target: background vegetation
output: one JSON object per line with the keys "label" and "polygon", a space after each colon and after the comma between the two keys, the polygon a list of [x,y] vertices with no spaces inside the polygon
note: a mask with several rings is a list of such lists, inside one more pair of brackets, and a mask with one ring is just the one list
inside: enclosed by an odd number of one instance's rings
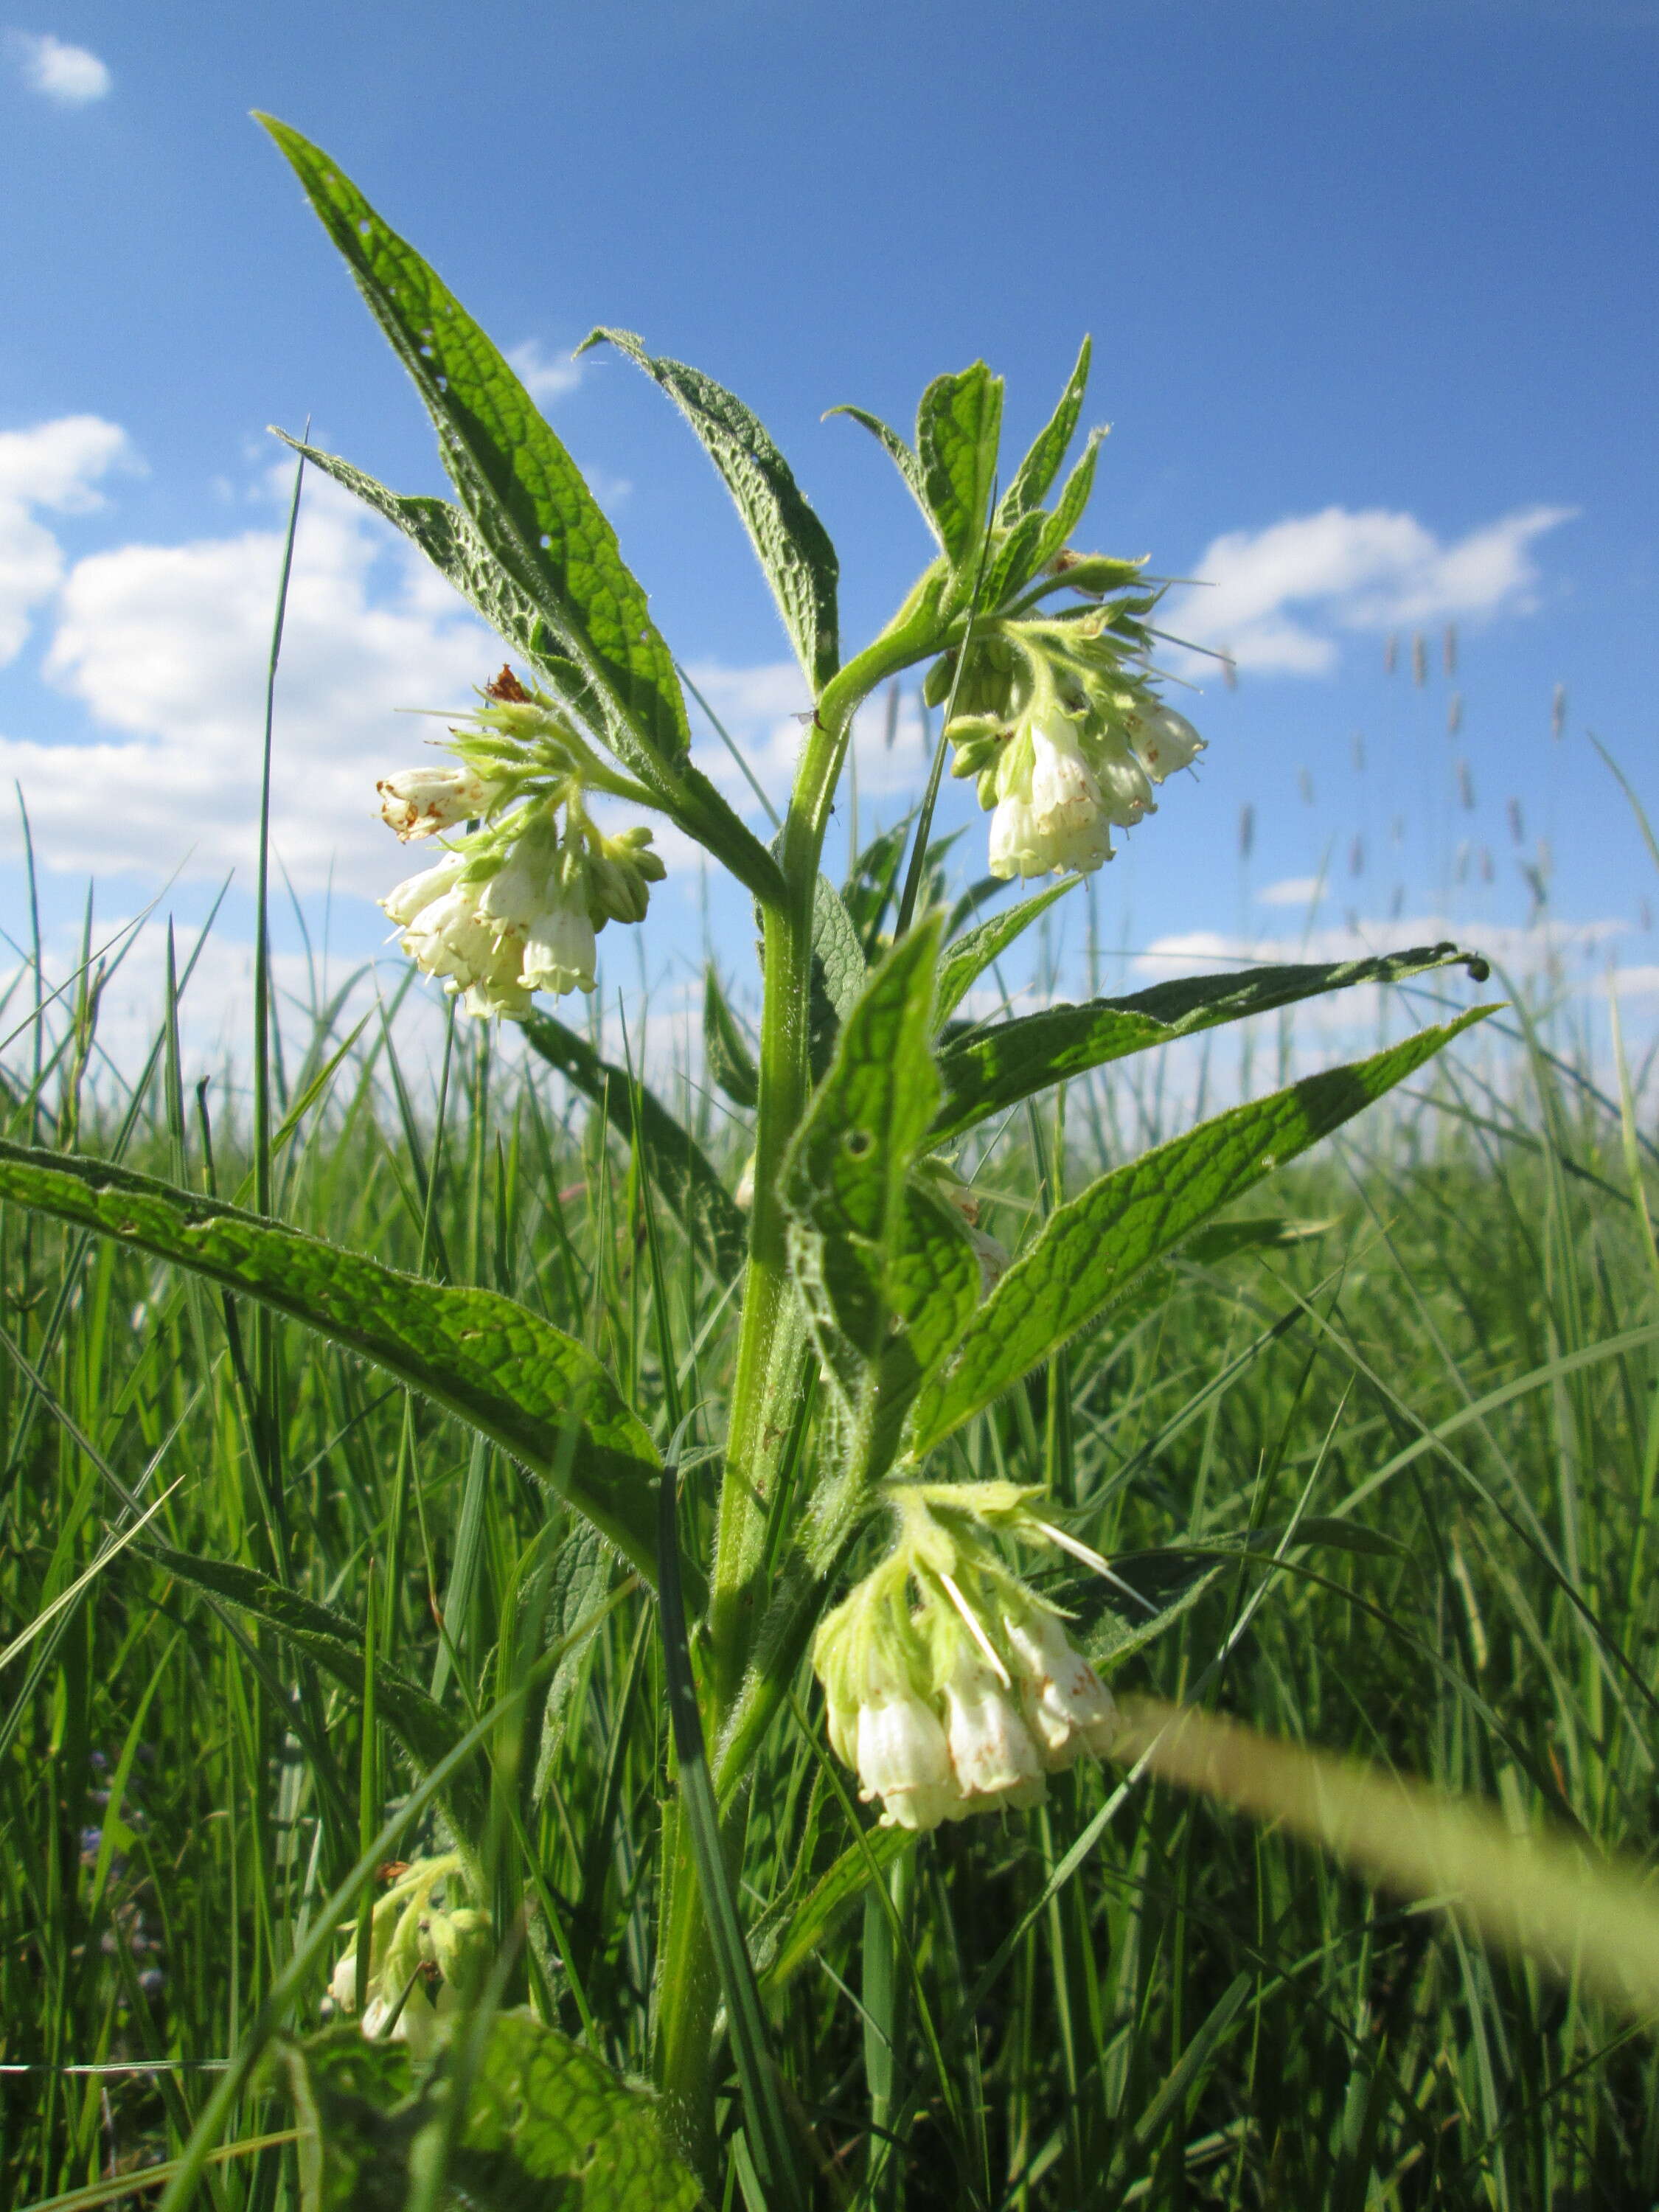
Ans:
{"label": "background vegetation", "polygon": [[[1117,1686],[1209,1703],[1275,1735],[1358,1753],[1631,1854],[1650,1851],[1655,1816],[1656,1252],[1644,1194],[1657,1160],[1631,1090],[1607,1085],[1563,1018],[1523,1006],[1448,1054],[1407,1109],[1383,1109],[1273,1182],[1273,1215],[1208,1233],[951,1449],[962,1471],[1051,1484],[1129,1588],[1088,1601]],[[119,2178],[173,2155],[262,1998],[408,1778],[382,1712],[364,1729],[361,1660],[303,1659],[187,1563],[236,1561],[333,1610],[465,1723],[576,1621],[592,1588],[589,1544],[500,1453],[350,1359],[174,1272],[8,1209],[0,1217],[0,2198],[142,2202]],[[1432,1910],[1382,1899],[1303,1846],[1152,1784],[1079,1769],[1039,1812],[945,1828],[904,1856],[869,1829],[883,1872],[835,1917],[816,1887],[867,1820],[825,1747],[806,1671],[754,1771],[750,1933],[789,2090],[817,2148],[825,2202],[868,2207],[1643,2205],[1659,2200],[1659,2083],[1648,2035],[1535,1968],[1490,1957]],[[615,1112],[469,1024],[433,1068],[404,1063],[390,1018],[347,1038],[337,1005],[284,1009],[275,1061],[274,1209],[286,1220],[410,1269],[506,1291],[593,1346],[668,1437],[673,1408],[702,1407],[683,1480],[687,1555],[707,1557],[712,1501],[695,1440],[717,1434],[735,1304],[730,1257],[687,1238]],[[668,1744],[655,1605],[617,1567],[602,1620],[563,1665],[569,1698],[489,1732],[497,1925],[531,1928],[510,1990],[632,2074],[644,2063]],[[93,1083],[98,994],[88,974],[45,1009],[27,969],[8,1002],[7,1137],[103,1155],[248,1202],[254,1163],[228,1085],[185,1082],[175,995],[143,1069]],[[976,1170],[990,1227],[1012,1246],[1056,1196],[1185,1121],[1152,1056],[1107,1069],[995,1128]],[[744,1117],[685,1060],[663,1089],[736,1187],[747,1151]],[[211,2169],[216,2203],[272,2209],[296,2202],[292,2151],[283,2139]],[[263,2089],[236,2115],[236,2136],[283,2134],[286,2108]],[[1270,1017],[1255,1030],[1264,1061],[1296,1057],[1295,1029]],[[848,900],[873,939],[885,918],[855,877]],[[1433,976],[1406,991],[1417,1019],[1444,1003]],[[325,1968],[298,2014],[319,2017]]]}

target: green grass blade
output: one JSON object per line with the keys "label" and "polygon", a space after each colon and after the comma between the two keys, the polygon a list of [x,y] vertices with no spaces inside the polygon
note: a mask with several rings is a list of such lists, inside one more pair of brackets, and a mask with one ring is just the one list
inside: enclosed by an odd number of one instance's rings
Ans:
{"label": "green grass blade", "polygon": [[779,2212],[805,2212],[807,2193],[802,2185],[754,1976],[727,1866],[719,1813],[707,1762],[696,1681],[692,1670],[679,1560],[675,1450],[671,1449],[661,1476],[658,1546],[661,1572],[659,1591],[667,1694],[682,1796],[702,1899],[712,1934],[745,2112],[750,2146],[766,2202]]}

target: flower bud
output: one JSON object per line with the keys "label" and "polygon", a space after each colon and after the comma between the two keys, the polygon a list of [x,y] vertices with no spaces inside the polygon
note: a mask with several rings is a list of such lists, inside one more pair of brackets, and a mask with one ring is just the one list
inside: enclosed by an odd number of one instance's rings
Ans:
{"label": "flower bud", "polygon": [[423,766],[402,772],[378,781],[382,820],[404,841],[420,840],[483,814],[489,800],[485,785],[469,768]]}
{"label": "flower bud", "polygon": [[453,1991],[456,2002],[470,2003],[479,1995],[488,1977],[495,1950],[493,1926],[489,1914],[477,1908],[465,1907],[452,1911],[430,1913],[424,1931],[425,1947],[441,1972],[446,1988]]}

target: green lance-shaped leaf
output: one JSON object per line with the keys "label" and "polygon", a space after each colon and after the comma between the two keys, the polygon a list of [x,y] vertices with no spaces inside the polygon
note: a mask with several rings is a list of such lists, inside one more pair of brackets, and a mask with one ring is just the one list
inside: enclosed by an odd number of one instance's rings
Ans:
{"label": "green lance-shaped leaf", "polygon": [[1100,446],[1107,432],[1098,428],[1091,432],[1085,449],[1068,476],[1057,504],[1037,544],[1031,566],[1034,570],[1043,567],[1066,547],[1081,520],[1091,496]]}
{"label": "green lance-shaped leaf", "polygon": [[1050,519],[1040,509],[1024,517],[1005,534],[988,562],[981,595],[981,605],[989,611],[1006,606],[1031,579],[1041,563]]}
{"label": "green lance-shaped leaf", "polygon": [[272,1221],[106,1162],[0,1144],[0,1198],[107,1236],[267,1304],[369,1360],[460,1418],[544,1479],[561,1483],[564,1496],[648,1579],[655,1582],[653,1485],[659,1464],[652,1440],[605,1370],[583,1346],[515,1302],[486,1290],[430,1283]]}
{"label": "green lance-shaped leaf", "polygon": [[933,978],[941,927],[936,915],[917,927],[890,951],[845,1018],[834,1060],[792,1146],[781,1186],[789,1213],[792,1266],[812,1314],[820,1348],[859,1430],[866,1472],[891,1455],[900,1418],[924,1377],[966,1323],[978,1289],[978,1268],[963,1228],[946,1202],[910,1178],[938,1098],[938,1081],[930,1051]]}
{"label": "green lance-shaped leaf", "polygon": [[926,501],[953,568],[969,570],[977,558],[996,470],[1004,384],[980,361],[963,371],[936,378],[925,390],[918,409],[916,442]]}
{"label": "green lance-shaped leaf", "polygon": [[940,963],[935,1004],[935,1022],[942,1026],[980,975],[1036,921],[1081,879],[1073,875],[975,927],[947,946]]}
{"label": "green lance-shaped leaf", "polygon": [[[687,1234],[727,1279],[743,1264],[747,1238],[746,1220],[696,1140],[648,1089],[639,1085],[641,1148],[653,1184]],[[634,1081],[626,1070],[604,1060],[584,1037],[537,1008],[518,1020],[526,1041],[538,1054],[604,1110],[613,1128],[627,1142],[634,1134],[632,1097]]]}
{"label": "green lance-shaped leaf", "polygon": [[1231,1109],[1099,1180],[1056,1212],[967,1324],[951,1364],[923,1392],[915,1407],[909,1448],[919,1455],[928,1451],[1067,1341],[1138,1273],[1206,1220],[1401,1082],[1490,1008],[1477,1008],[1450,1024],[1433,1027],[1365,1060],[1321,1073],[1261,1100]]}
{"label": "green lance-shaped leaf", "polygon": [[[295,1649],[304,1652],[356,1700],[363,1690],[364,1642],[362,1632],[352,1620],[240,1563],[205,1558],[155,1543],[143,1547],[146,1556],[168,1574],[257,1617]],[[418,1686],[385,1661],[376,1661],[375,1703],[378,1718],[392,1731],[422,1774],[437,1766],[459,1744],[463,1730],[452,1716]],[[463,1769],[453,1778],[447,1794],[458,1832],[468,1834],[483,1814],[484,1797],[476,1770]]]}
{"label": "green lance-shaped leaf", "polygon": [[493,557],[462,507],[430,495],[399,495],[342,458],[278,432],[277,435],[406,536],[460,595],[472,605],[500,638],[534,669],[541,671],[586,723],[597,731],[605,728],[605,710],[597,696],[587,688],[579,669],[561,649],[551,629],[535,603]]}
{"label": "green lance-shaped leaf", "polygon": [[554,650],[535,658],[554,681],[562,659],[576,673],[569,702],[685,829],[718,854],[761,896],[778,896],[777,873],[763,848],[689,762],[690,738],[684,703],[669,648],[652,621],[645,592],[623,560],[615,533],[569,455],[499,350],[413,248],[392,231],[334,161],[300,134],[268,116],[259,118],[289,161],[393,349],[410,374],[437,429],[441,455],[483,552],[547,624]]}
{"label": "green lance-shaped leaf", "polygon": [[706,969],[703,1015],[704,1064],[710,1079],[738,1105],[753,1110],[758,1101],[758,1071],[747,1040],[721,988],[715,967],[711,961]]}
{"label": "green lance-shaped leaf", "polygon": [[934,1131],[934,1143],[941,1143],[1025,1097],[1112,1060],[1211,1028],[1359,984],[1398,982],[1437,969],[1463,963],[1477,981],[1488,973],[1484,961],[1448,942],[1354,962],[1263,967],[1243,974],[1194,977],[1164,983],[1128,997],[1060,1006],[980,1030],[950,1044],[939,1060],[945,1096]]}
{"label": "green lance-shaped leaf", "polygon": [[1011,527],[1040,507],[1060,469],[1077,428],[1088,380],[1091,355],[1091,340],[1085,336],[1074,368],[1052,416],[1032,445],[1000,503],[996,520],[1001,526]]}
{"label": "green lance-shaped leaf", "polygon": [[836,596],[839,562],[827,531],[799,489],[785,458],[757,417],[735,395],[704,373],[669,358],[650,356],[635,333],[602,327],[592,332],[577,352],[606,341],[628,356],[669,395],[688,420],[727,486],[770,586],[804,672],[817,693],[839,666]]}
{"label": "green lance-shaped leaf", "polygon": [[826,410],[826,416],[846,415],[875,436],[894,463],[933,536],[943,544],[936,520],[929,507],[921,465],[915,449],[890,426],[870,411],[852,404],[842,404]]}
{"label": "green lance-shaped leaf", "polygon": [[[447,2154],[443,2204],[465,2203],[483,2212],[525,2212],[564,2207],[586,2212],[692,2212],[702,2201],[698,2184],[664,2141],[654,2099],[623,2081],[609,2067],[523,2010],[499,2014],[489,2021],[476,2051],[463,2014],[429,2071],[416,2066],[406,2044],[369,2040],[351,2023],[279,2047],[299,2129],[298,2162],[303,2212],[396,2212],[408,2203],[434,2156]],[[450,2108],[464,2085],[459,2118]],[[428,2002],[417,1988],[409,2002]]]}
{"label": "green lance-shaped leaf", "polygon": [[811,1070],[815,1079],[822,1077],[829,1066],[842,1023],[866,983],[867,969],[860,934],[839,893],[828,878],[820,874],[815,885],[811,943],[809,1010],[809,1048]]}

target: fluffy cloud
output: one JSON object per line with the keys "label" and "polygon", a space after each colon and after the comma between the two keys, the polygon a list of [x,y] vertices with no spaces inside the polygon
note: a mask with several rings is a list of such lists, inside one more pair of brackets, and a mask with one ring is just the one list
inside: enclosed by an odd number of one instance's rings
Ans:
{"label": "fluffy cloud", "polygon": [[1256,894],[1258,902],[1270,906],[1305,907],[1323,893],[1327,887],[1323,878],[1303,877],[1279,880],[1261,889]]}
{"label": "fluffy cloud", "polygon": [[507,358],[533,399],[540,405],[564,396],[578,386],[583,374],[583,362],[569,356],[547,357],[538,342],[532,339],[508,350]]}
{"label": "fluffy cloud", "polygon": [[1537,538],[1573,516],[1571,508],[1539,505],[1516,512],[1448,544],[1407,513],[1329,507],[1316,514],[1290,518],[1258,532],[1234,531],[1213,540],[1194,571],[1203,581],[1171,597],[1160,615],[1160,626],[1183,639],[1224,652],[1242,669],[1273,673],[1320,676],[1335,668],[1340,649],[1333,632],[1374,632],[1431,621],[1528,611],[1534,603],[1538,578],[1531,551]]}
{"label": "fluffy cloud", "polygon": [[0,434],[0,666],[15,659],[27,636],[31,611],[54,592],[64,573],[64,558],[56,537],[35,518],[37,507],[65,514],[84,513],[102,504],[97,484],[117,464],[133,465],[125,433],[117,425],[88,415],[52,420],[29,429]]}
{"label": "fluffy cloud", "polygon": [[63,106],[80,106],[106,97],[112,86],[112,74],[103,61],[86,48],[64,42],[50,33],[14,33],[11,41],[25,84],[40,95]]}
{"label": "fluffy cloud", "polygon": [[[57,869],[173,871],[216,878],[254,859],[266,659],[281,558],[281,532],[274,526],[174,546],[127,544],[82,559],[64,580],[46,676],[82,702],[106,737],[70,746],[0,738],[0,779],[22,783],[42,860]],[[400,872],[398,853],[375,816],[374,780],[414,758],[434,725],[396,714],[398,708],[460,708],[500,657],[500,647],[436,578],[341,492],[313,477],[305,493],[287,611],[277,690],[273,804],[274,845],[295,884],[308,889],[327,882],[337,862],[371,895]]]}

